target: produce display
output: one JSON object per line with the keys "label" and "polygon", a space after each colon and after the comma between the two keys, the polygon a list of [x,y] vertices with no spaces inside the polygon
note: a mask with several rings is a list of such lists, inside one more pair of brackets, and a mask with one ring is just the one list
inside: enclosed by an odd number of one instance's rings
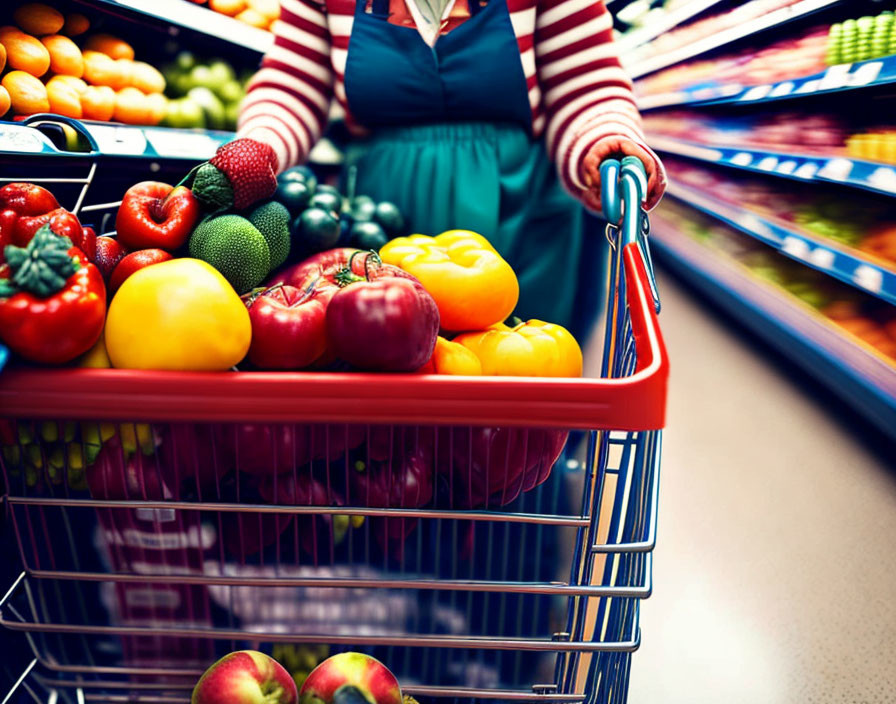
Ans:
{"label": "produce display", "polygon": [[210,10],[232,17],[241,22],[260,29],[272,30],[274,24],[280,16],[280,7],[279,0],[190,0],[197,4],[207,5]]}
{"label": "produce display", "polygon": [[808,306],[849,335],[887,359],[896,367],[896,310],[890,305],[776,252],[758,241],[719,222],[678,204],[665,204],[660,220],[670,223],[678,231],[712,247],[723,255],[738,262],[772,286]]}
{"label": "produce display", "polygon": [[639,96],[672,93],[677,91],[705,86],[725,85],[748,86],[765,84],[812,75],[824,70],[827,66],[829,26],[818,26],[802,31],[795,36],[779,40],[761,48],[750,48],[706,59],[699,59],[676,65],[646,76],[634,83]]}
{"label": "produce display", "polygon": [[876,16],[864,16],[857,19],[849,19],[841,23],[835,23],[830,27],[827,45],[826,60],[829,65],[847,64],[896,54],[896,26],[894,26],[894,14],[892,10],[887,10]]}
{"label": "produce display", "polygon": [[30,2],[18,6],[0,29],[0,116],[18,117],[38,113],[52,112],[71,118],[104,121],[112,120],[128,124],[153,125],[160,123],[168,112],[168,101],[164,94],[167,81],[153,65],[136,59],[133,47],[121,38],[105,33],[90,32],[91,19],[79,13],[64,14],[50,5],[37,2]]}
{"label": "produce display", "polygon": [[165,93],[168,98],[167,109],[162,125],[176,128],[202,128],[235,131],[240,103],[245,93],[245,86],[251,74],[245,73],[238,76],[232,64],[223,58],[203,59],[186,50],[178,53],[172,61],[162,66],[160,70],[166,81]]}
{"label": "produce display", "polygon": [[896,211],[888,200],[857,194],[848,199],[835,198],[828,192],[815,185],[793,183],[781,190],[779,180],[749,176],[734,176],[728,171],[703,168],[682,160],[667,159],[665,163],[670,177],[677,182],[700,190],[723,202],[742,208],[766,218],[856,250],[864,256],[871,255],[886,265],[896,269]]}

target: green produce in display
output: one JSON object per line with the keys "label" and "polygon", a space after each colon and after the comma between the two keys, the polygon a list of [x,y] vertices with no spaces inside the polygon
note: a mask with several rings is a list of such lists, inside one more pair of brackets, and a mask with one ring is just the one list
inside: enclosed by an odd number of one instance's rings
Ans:
{"label": "green produce in display", "polygon": [[219,58],[208,62],[200,62],[191,52],[182,51],[161,71],[166,79],[166,94],[169,99],[164,125],[180,128],[204,128],[216,130],[235,130],[240,104],[245,94],[245,79],[239,79],[230,63]]}
{"label": "green produce in display", "polygon": [[254,209],[248,219],[264,237],[268,245],[270,253],[270,269],[276,269],[286,261],[290,251],[290,214],[285,206],[275,201],[271,201]]}
{"label": "green produce in display", "polygon": [[238,215],[228,214],[212,218],[203,222],[194,230],[189,243],[190,255],[206,262],[219,271],[238,293],[244,293],[259,285],[271,270],[271,258],[269,246],[261,232],[247,219]]}
{"label": "green produce in display", "polygon": [[893,11],[886,11],[876,16],[865,16],[855,19],[850,19],[831,25],[828,36],[825,60],[828,65],[838,65],[870,60],[896,54],[896,36]]}

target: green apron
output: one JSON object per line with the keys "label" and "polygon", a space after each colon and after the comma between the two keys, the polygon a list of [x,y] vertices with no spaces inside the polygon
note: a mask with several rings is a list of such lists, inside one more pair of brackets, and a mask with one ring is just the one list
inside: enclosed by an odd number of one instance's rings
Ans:
{"label": "green apron", "polygon": [[558,323],[581,334],[581,321],[574,322],[580,262],[583,256],[583,210],[563,189],[541,140],[533,141],[523,127],[510,124],[462,122],[455,123],[386,128],[376,131],[371,138],[351,144],[345,166],[357,166],[357,193],[394,202],[407,217],[413,233],[436,235],[450,229],[468,229],[485,236],[517,272],[522,290],[515,315],[525,320],[533,318]]}

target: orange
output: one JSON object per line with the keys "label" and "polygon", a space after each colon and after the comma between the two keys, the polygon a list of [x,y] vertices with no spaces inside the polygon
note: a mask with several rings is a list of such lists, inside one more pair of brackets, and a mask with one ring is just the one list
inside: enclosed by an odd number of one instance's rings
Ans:
{"label": "orange", "polygon": [[147,63],[138,61],[133,63],[131,74],[131,85],[137,88],[146,94],[159,93],[164,92],[166,85],[166,81],[162,74],[155,68]]}
{"label": "orange", "polygon": [[42,82],[32,75],[24,71],[16,70],[6,74],[0,83],[9,93],[13,111],[19,115],[25,115],[42,112],[49,112],[50,108],[46,88]]}
{"label": "orange", "polygon": [[27,33],[40,36],[58,33],[64,24],[64,16],[57,10],[42,3],[28,3],[19,7],[13,14],[14,21]]}
{"label": "orange", "polygon": [[80,98],[75,88],[63,82],[55,81],[51,81],[46,88],[50,107],[50,111],[61,115],[77,119],[82,118],[82,107]]}
{"label": "orange", "polygon": [[39,77],[46,73],[50,66],[50,56],[46,47],[36,38],[20,31],[14,27],[5,26],[0,29],[0,41],[4,46],[7,53],[8,64],[10,68],[22,70]]}
{"label": "orange", "polygon": [[83,34],[89,29],[90,23],[87,17],[78,13],[72,13],[65,16],[65,22],[61,31],[68,36],[77,36]]}
{"label": "orange", "polygon": [[107,121],[111,119],[114,113],[116,98],[115,92],[110,88],[106,86],[88,86],[81,96],[81,102],[84,119],[103,121]]}
{"label": "orange", "polygon": [[168,99],[160,92],[156,92],[148,95],[145,100],[148,111],[147,124],[156,125],[160,123],[167,113],[167,107]]}
{"label": "orange", "polygon": [[50,68],[56,74],[75,76],[80,78],[84,72],[84,61],[80,50],[72,40],[59,34],[42,37],[41,42],[48,50],[50,57]]}
{"label": "orange", "polygon": [[279,18],[280,14],[280,7],[279,0],[248,0],[248,7],[253,10],[266,17],[269,21]]}
{"label": "orange", "polygon": [[246,0],[209,0],[209,6],[212,10],[230,16],[236,16],[246,8]]}
{"label": "orange", "polygon": [[145,124],[148,122],[150,111],[146,96],[140,91],[133,87],[125,87],[117,92],[115,102],[114,119],[127,124]]}
{"label": "orange", "polygon": [[84,50],[83,57],[85,66],[84,73],[84,78],[89,84],[96,85],[104,85],[117,87],[121,87],[122,79],[121,67],[116,62],[107,55],[100,52],[89,50]]}
{"label": "orange", "polygon": [[84,80],[75,76],[65,75],[56,75],[51,78],[47,84],[48,88],[52,83],[63,83],[73,88],[79,96],[81,95],[86,91],[88,87]]}
{"label": "orange", "polygon": [[0,86],[0,118],[9,110],[11,104],[11,100],[10,95],[5,87]]}
{"label": "orange", "polygon": [[134,50],[128,43],[118,38],[108,34],[97,34],[89,37],[84,49],[98,51],[105,54],[114,59],[134,59]]}
{"label": "orange", "polygon": [[115,60],[116,74],[113,80],[109,84],[115,91],[130,86],[132,82],[133,67],[134,61],[123,58]]}
{"label": "orange", "polygon": [[270,20],[258,12],[252,9],[246,9],[236,15],[235,19],[236,19],[252,26],[262,29],[267,29]]}
{"label": "orange", "polygon": [[7,55],[5,47],[1,42],[0,45],[0,73],[2,73],[6,63]]}

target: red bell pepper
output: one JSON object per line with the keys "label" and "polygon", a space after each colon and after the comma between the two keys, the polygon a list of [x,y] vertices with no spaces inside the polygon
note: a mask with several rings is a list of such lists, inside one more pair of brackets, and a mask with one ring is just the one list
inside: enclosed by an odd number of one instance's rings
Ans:
{"label": "red bell pepper", "polygon": [[28,360],[49,364],[59,364],[70,361],[90,349],[102,334],[106,311],[105,288],[102,277],[96,266],[88,262],[85,254],[66,238],[55,235],[48,224],[36,233],[25,248],[9,245],[4,250],[9,263],[0,268],[0,338],[16,353]]}
{"label": "red bell pepper", "polygon": [[72,244],[82,250],[87,256],[88,261],[94,261],[96,255],[95,246],[95,236],[91,237],[92,230],[82,227],[77,217],[60,206],[55,197],[48,190],[30,183],[13,182],[0,188],[0,263],[5,261],[4,249],[6,245],[26,246],[41,227],[48,224],[55,233],[69,238]]}

